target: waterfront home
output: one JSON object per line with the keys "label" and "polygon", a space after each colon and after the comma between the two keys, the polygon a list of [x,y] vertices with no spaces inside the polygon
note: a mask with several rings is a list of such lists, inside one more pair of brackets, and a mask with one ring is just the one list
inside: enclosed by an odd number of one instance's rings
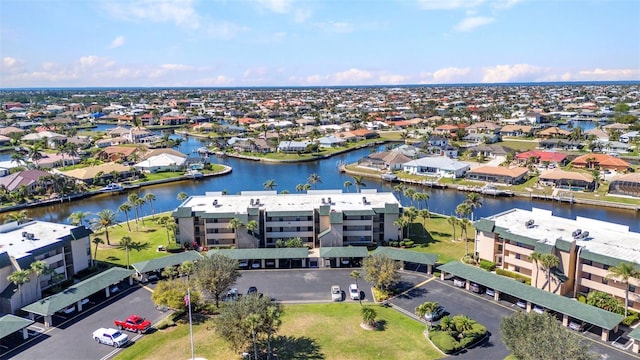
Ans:
{"label": "waterfront home", "polygon": [[541,140],[539,143],[539,147],[543,149],[554,150],[580,150],[583,146],[579,141],[563,139],[552,138],[552,139]]}
{"label": "waterfront home", "polygon": [[499,134],[504,137],[504,136],[519,137],[527,137],[532,135],[532,127],[527,125],[522,125],[510,124],[502,127],[500,130]]}
{"label": "waterfront home", "polygon": [[546,122],[548,122],[548,118],[542,114],[537,112],[529,112],[524,115],[524,117],[525,121],[532,124],[538,124]]}
{"label": "waterfront home", "polygon": [[602,170],[606,170],[627,171],[630,167],[629,163],[615,156],[604,154],[599,154],[593,153],[591,154],[581,155],[574,159],[571,163],[574,167],[591,169],[598,168]]}
{"label": "waterfront home", "polygon": [[499,134],[502,127],[499,125],[492,122],[484,121],[482,122],[478,122],[470,125],[466,128],[467,134]]}
{"label": "waterfront home", "polygon": [[37,162],[38,167],[44,169],[49,169],[59,167],[63,167],[73,165],[80,163],[82,159],[77,156],[73,156],[63,153],[59,154],[49,153],[42,153],[41,152],[42,156]]}
{"label": "waterfront home", "polygon": [[585,131],[584,133],[587,138],[595,138],[595,140],[604,141],[608,141],[610,136],[609,133],[601,128],[596,128]]}
{"label": "waterfront home", "polygon": [[7,146],[11,144],[11,140],[12,140],[10,137],[2,135],[0,135],[0,146]]}
{"label": "waterfront home", "polygon": [[[640,233],[631,232],[627,226],[585,217],[569,219],[553,215],[551,211],[534,208],[532,210],[514,209],[476,221],[476,252],[480,259],[495,262],[498,268],[518,273],[531,279],[531,286],[562,295],[575,297],[579,294],[585,296],[592,291],[601,291],[614,296],[624,304],[627,282],[610,278],[609,268],[626,262],[640,267]],[[638,311],[640,307],[640,279],[632,276],[628,279],[629,289],[629,308]],[[539,253],[555,255],[560,261],[552,270],[549,277],[541,263],[530,258],[534,251]]]}
{"label": "waterfront home", "polygon": [[518,184],[524,182],[528,173],[528,169],[525,167],[511,167],[513,168],[498,166],[483,166],[470,170],[466,174],[466,179],[479,181],[500,183],[507,184]]}
{"label": "waterfront home", "polygon": [[[394,223],[402,213],[402,205],[391,192],[380,193],[373,189],[364,189],[357,193],[344,193],[340,190],[312,190],[299,194],[279,194],[275,191],[243,191],[238,195],[224,195],[220,192],[209,192],[201,196],[191,196],[178,206],[172,214],[178,224],[177,243],[195,243],[204,247],[269,248],[275,247],[278,240],[299,237],[308,248],[355,246],[367,246],[398,238],[402,232]],[[233,218],[244,224],[254,221],[260,226],[254,231],[250,231],[244,226],[234,229],[229,226]]]}
{"label": "waterfront home", "polygon": [[22,166],[24,166],[24,164],[16,162],[15,160],[8,160],[6,161],[0,161],[0,177],[9,175],[10,174],[12,169]]}
{"label": "waterfront home", "polygon": [[392,171],[402,169],[402,165],[412,160],[411,158],[407,156],[400,152],[392,151],[385,152],[380,152],[371,154],[359,160],[358,163],[359,166],[363,166],[370,167],[378,169],[384,169]]}
{"label": "waterfront home", "polygon": [[17,191],[23,186],[24,186],[28,194],[34,192],[37,188],[45,186],[45,182],[42,178],[50,175],[48,172],[37,169],[31,169],[27,170],[23,170],[0,178],[0,187],[4,187],[7,192]]}
{"label": "waterfront home", "polygon": [[546,139],[551,138],[564,138],[568,137],[571,133],[571,132],[559,128],[554,126],[555,127],[549,127],[536,133],[536,136],[539,137]]}
{"label": "waterfront home", "polygon": [[137,148],[128,146],[109,146],[100,151],[96,154],[96,158],[105,161],[110,161],[110,162],[122,160],[123,161],[127,161],[131,158],[136,157],[133,155],[140,152]]}
{"label": "waterfront home", "polygon": [[127,166],[113,162],[108,163],[65,171],[60,173],[65,176],[81,181],[88,185],[91,185],[98,181],[105,183],[116,181],[130,177],[135,173],[135,170],[128,166]]}
{"label": "waterfront home", "polygon": [[486,158],[495,158],[500,156],[503,157],[510,153],[514,153],[514,150],[508,147],[500,145],[494,144],[483,144],[472,147],[467,150],[470,156],[478,156],[480,155]]}
{"label": "waterfront home", "polygon": [[147,157],[146,159],[139,162],[133,165],[133,167],[143,172],[149,173],[168,172],[175,172],[183,170],[186,159],[186,156],[178,156],[171,154],[163,153],[158,155]]}
{"label": "waterfront home", "polygon": [[64,135],[49,131],[43,131],[41,132],[36,132],[25,135],[21,137],[21,141],[29,143],[35,143],[43,140],[47,142],[47,145],[51,148],[55,149],[60,144],[66,141],[67,137]]}
{"label": "waterfront home", "polygon": [[609,194],[618,195],[630,196],[640,198],[640,173],[629,173],[627,174],[617,175],[612,178],[609,187]]}
{"label": "waterfront home", "polygon": [[566,165],[567,157],[566,153],[548,151],[532,150],[516,154],[515,159],[520,165],[524,165],[528,162],[532,160],[536,164],[544,164],[548,167],[560,167]]}
{"label": "waterfront home", "polygon": [[16,271],[28,270],[32,262],[43,260],[55,274],[62,274],[61,281],[71,280],[76,273],[88,268],[91,260],[90,242],[89,237],[92,231],[83,226],[73,226],[48,222],[28,220],[24,222],[12,222],[0,225],[0,294],[0,313],[17,313],[20,308],[40,299],[42,295],[42,291],[54,285],[52,275],[43,275],[29,274],[29,281],[21,285],[19,291],[15,284],[9,281],[7,277]]}
{"label": "waterfront home", "polygon": [[459,178],[464,176],[470,169],[470,165],[466,163],[444,156],[439,156],[435,157],[425,157],[413,160],[406,163],[402,164],[402,170],[408,173],[418,175],[439,177],[452,178]]}
{"label": "waterfront home", "polygon": [[342,145],[347,142],[345,140],[337,137],[333,135],[328,135],[317,139],[317,141],[320,147],[328,148],[335,147]]}
{"label": "waterfront home", "polygon": [[278,146],[278,151],[281,152],[289,153],[294,152],[302,152],[306,151],[307,147],[307,146],[312,145],[315,143],[311,141],[282,141]]}
{"label": "waterfront home", "polygon": [[626,143],[633,142],[637,140],[635,139],[640,139],[640,131],[630,131],[632,132],[627,132],[619,136],[621,142]]}
{"label": "waterfront home", "polygon": [[560,169],[553,169],[542,172],[539,177],[539,182],[545,185],[549,185],[559,189],[582,190],[586,190],[590,191],[595,189],[595,181],[593,176],[587,173],[567,171]]}
{"label": "waterfront home", "polygon": [[9,127],[0,127],[0,135],[7,136],[11,136],[11,134],[21,134],[25,132],[26,131],[22,129],[17,127],[11,126],[7,126]]}

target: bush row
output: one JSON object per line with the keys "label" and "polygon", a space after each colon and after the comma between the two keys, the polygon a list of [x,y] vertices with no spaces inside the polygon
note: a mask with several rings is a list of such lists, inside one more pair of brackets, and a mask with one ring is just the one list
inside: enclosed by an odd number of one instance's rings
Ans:
{"label": "bush row", "polygon": [[496,274],[512,278],[518,281],[531,285],[531,279],[523,275],[513,272],[505,270],[499,268],[497,269],[496,270]]}
{"label": "bush row", "polygon": [[410,248],[414,247],[414,241],[407,239],[405,239],[401,241],[390,241],[389,244],[392,247],[401,247]]}
{"label": "bush row", "polygon": [[493,262],[488,260],[484,260],[482,258],[479,262],[479,266],[483,269],[490,272],[495,270],[496,266],[497,265]]}

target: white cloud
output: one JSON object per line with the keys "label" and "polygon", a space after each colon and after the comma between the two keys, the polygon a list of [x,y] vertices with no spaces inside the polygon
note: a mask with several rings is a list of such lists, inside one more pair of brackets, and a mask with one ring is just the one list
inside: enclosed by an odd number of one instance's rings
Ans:
{"label": "white cloud", "polygon": [[538,75],[549,71],[540,67],[527,64],[516,64],[514,65],[499,65],[492,67],[483,69],[484,76],[483,74],[482,82],[487,83],[501,83],[519,81],[535,81],[535,77],[540,76]]}
{"label": "white cloud", "polygon": [[378,75],[378,79],[377,83],[381,85],[396,85],[409,83],[407,82],[410,81],[408,77],[404,75],[394,74],[384,74],[379,76]]}
{"label": "white cloud", "polygon": [[467,67],[465,68],[449,67],[447,68],[439,69],[433,73],[432,78],[435,83],[453,83],[462,81],[470,72],[471,68]]}
{"label": "white cloud", "polygon": [[259,10],[265,10],[273,13],[285,15],[293,14],[293,20],[297,23],[302,23],[312,16],[312,11],[308,6],[308,2],[303,6],[301,7],[299,2],[292,0],[253,0]]}
{"label": "white cloud", "polygon": [[427,10],[451,10],[463,8],[473,8],[482,5],[486,0],[418,0],[418,3],[421,8]]}
{"label": "white cloud", "polygon": [[23,67],[24,63],[20,60],[12,57],[3,57],[2,59],[1,66],[0,68],[2,73],[16,73],[22,71],[23,71]]}
{"label": "white cloud", "polygon": [[352,68],[345,71],[332,74],[328,76],[329,84],[342,84],[347,85],[354,84],[368,84],[373,77],[372,73],[368,71]]}
{"label": "white cloud", "polygon": [[225,22],[216,23],[214,22],[209,22],[207,26],[206,32],[208,36],[217,38],[226,39],[231,39],[235,37],[238,33],[245,32],[249,30],[249,28],[225,21]]}
{"label": "white cloud", "polygon": [[478,27],[482,26],[487,25],[495,21],[495,18],[485,17],[468,17],[463,20],[454,26],[454,30],[461,32],[465,32],[473,30]]}
{"label": "white cloud", "polygon": [[103,3],[105,10],[112,16],[118,19],[129,21],[173,22],[177,26],[185,28],[196,29],[200,27],[201,19],[194,8],[192,0],[131,0],[129,1],[116,1]]}
{"label": "white cloud", "polygon": [[109,47],[111,49],[117,48],[121,46],[125,43],[125,40],[124,36],[118,36],[112,41]]}
{"label": "white cloud", "polygon": [[640,80],[640,69],[636,68],[622,69],[609,69],[595,68],[597,69],[579,71],[576,77],[578,81],[579,80],[584,80],[588,81],[590,80],[601,81],[636,80]]}

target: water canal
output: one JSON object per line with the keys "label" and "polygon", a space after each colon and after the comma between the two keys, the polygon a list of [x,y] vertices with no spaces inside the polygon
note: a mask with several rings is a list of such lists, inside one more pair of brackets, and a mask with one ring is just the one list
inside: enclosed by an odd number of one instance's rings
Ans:
{"label": "water canal", "polygon": [[[157,197],[153,205],[156,212],[162,212],[175,209],[180,203],[177,199],[177,193],[184,192],[190,195],[201,195],[206,192],[226,190],[230,195],[245,190],[263,190],[264,181],[272,179],[278,184],[274,190],[280,192],[285,189],[294,194],[297,185],[306,183],[310,174],[317,173],[322,181],[316,185],[317,189],[341,189],[345,192],[344,181],[354,181],[350,176],[340,173],[337,166],[341,163],[352,163],[371,152],[369,147],[326,159],[310,162],[287,164],[272,164],[226,157],[212,157],[211,161],[231,166],[234,170],[228,175],[195,181],[190,180],[136,189],[141,196],[150,191]],[[573,218],[577,216],[588,217],[629,226],[632,231],[640,232],[640,213],[631,211],[591,206],[561,204],[515,197],[511,198],[502,198],[484,197],[482,208],[476,209],[476,217],[488,216],[514,208],[530,209],[536,207],[551,210],[558,216]],[[103,209],[110,209],[116,212],[118,207],[127,200],[127,194],[110,195],[106,194],[76,201],[57,204],[28,210],[29,217],[41,220],[66,223],[69,215],[74,212],[81,211],[95,213]],[[426,188],[415,190],[430,192],[428,204],[431,211],[449,215],[454,213],[456,206],[464,200],[466,193],[449,190],[439,190]],[[179,150],[186,154],[192,154],[195,149],[206,145],[207,141],[188,136],[181,144]],[[366,189],[376,189],[380,191],[392,191],[393,184],[365,178]],[[151,212],[150,207],[145,205],[142,210],[148,216]],[[404,206],[410,206],[409,200],[404,198],[400,199]],[[375,150],[383,150],[383,145]]]}

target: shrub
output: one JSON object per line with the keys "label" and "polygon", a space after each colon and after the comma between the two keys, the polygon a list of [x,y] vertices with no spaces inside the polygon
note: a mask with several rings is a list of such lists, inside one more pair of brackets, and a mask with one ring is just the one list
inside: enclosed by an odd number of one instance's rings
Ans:
{"label": "shrub", "polygon": [[479,263],[480,268],[490,272],[495,270],[496,265],[494,262],[487,260],[480,260]]}
{"label": "shrub", "polygon": [[578,295],[577,297],[577,301],[581,303],[586,303],[586,297],[583,295]]}
{"label": "shrub", "polygon": [[469,255],[467,254],[466,256],[465,254],[462,260],[462,261],[467,264],[474,264],[475,262],[473,258]]}
{"label": "shrub", "polygon": [[399,246],[399,242],[397,241],[390,241],[389,243],[391,247],[397,247]]}
{"label": "shrub", "polygon": [[166,251],[169,253],[176,253],[184,251],[184,248],[179,245],[175,244],[171,244],[166,247]]}
{"label": "shrub", "polygon": [[512,278],[518,281],[525,283],[529,285],[531,284],[531,279],[523,275],[513,272],[498,268],[497,270],[496,268],[496,274]]}
{"label": "shrub", "polygon": [[384,301],[390,298],[390,297],[394,294],[390,291],[381,290],[375,287],[373,287],[373,293],[375,300],[375,301],[380,302]]}
{"label": "shrub", "polygon": [[627,326],[631,326],[634,323],[640,319],[640,315],[636,312],[632,311],[629,311],[627,317],[623,319],[622,324]]}
{"label": "shrub", "polygon": [[448,332],[440,331],[436,331],[429,332],[429,336],[434,345],[438,348],[445,353],[451,353],[460,350],[461,348],[459,344]]}
{"label": "shrub", "polygon": [[405,240],[404,242],[404,246],[407,248],[412,248],[414,245],[414,241],[410,240]]}

